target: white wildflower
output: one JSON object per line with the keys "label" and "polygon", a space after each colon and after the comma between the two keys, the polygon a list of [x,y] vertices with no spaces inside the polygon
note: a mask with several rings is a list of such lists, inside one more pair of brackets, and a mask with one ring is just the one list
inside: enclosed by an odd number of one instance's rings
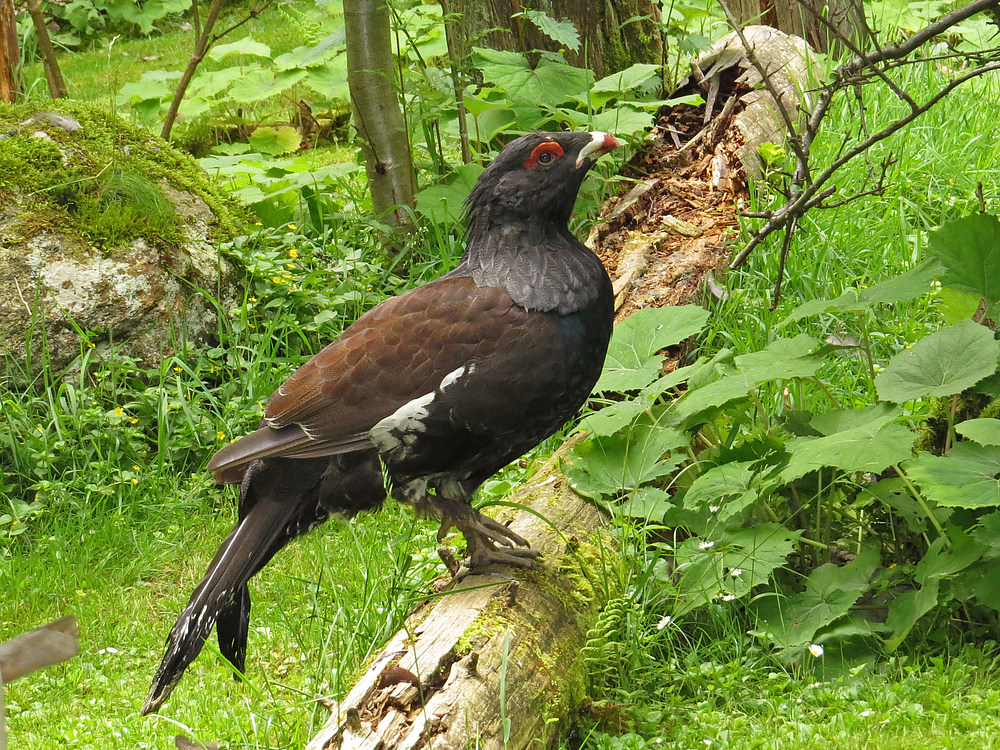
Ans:
{"label": "white wildflower", "polygon": [[810,644],[808,648],[809,653],[814,657],[819,658],[823,656],[825,652],[822,646],[818,644]]}
{"label": "white wildflower", "polygon": [[667,615],[660,619],[656,626],[658,630],[663,630],[672,620],[671,616]]}
{"label": "white wildflower", "polygon": [[715,546],[715,541],[703,541],[698,544],[700,549],[705,550],[710,549]]}

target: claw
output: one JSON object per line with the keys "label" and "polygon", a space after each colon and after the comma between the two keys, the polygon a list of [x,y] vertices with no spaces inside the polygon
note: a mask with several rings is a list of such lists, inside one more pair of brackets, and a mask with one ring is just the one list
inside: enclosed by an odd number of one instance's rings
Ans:
{"label": "claw", "polygon": [[436,539],[441,543],[452,528],[457,528],[466,538],[470,569],[499,563],[521,568],[537,568],[535,560],[541,553],[530,548],[528,541],[502,524],[463,503],[435,496],[429,504],[442,520]]}

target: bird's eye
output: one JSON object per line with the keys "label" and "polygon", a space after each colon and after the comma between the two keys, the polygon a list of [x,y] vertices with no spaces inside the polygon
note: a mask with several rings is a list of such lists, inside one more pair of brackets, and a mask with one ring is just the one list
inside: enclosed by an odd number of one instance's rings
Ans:
{"label": "bird's eye", "polygon": [[525,168],[531,169],[539,164],[546,165],[551,163],[563,155],[564,151],[558,142],[552,141],[546,141],[535,147],[528,159],[524,164]]}

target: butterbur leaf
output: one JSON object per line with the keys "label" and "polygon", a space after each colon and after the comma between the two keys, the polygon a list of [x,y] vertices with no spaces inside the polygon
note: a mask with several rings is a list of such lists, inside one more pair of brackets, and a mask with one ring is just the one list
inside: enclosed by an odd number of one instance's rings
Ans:
{"label": "butterbur leaf", "polygon": [[643,487],[634,492],[631,496],[616,507],[616,511],[631,517],[657,522],[662,520],[666,513],[670,511],[675,507],[671,497],[667,492],[656,487]]}
{"label": "butterbur leaf", "polygon": [[879,403],[874,405],[857,409],[848,409],[836,410],[816,415],[810,420],[810,425],[823,435],[831,435],[835,433],[864,426],[873,423],[877,423],[881,426],[902,415],[903,408],[887,403]]}
{"label": "butterbur leaf", "polygon": [[674,345],[700,332],[708,318],[708,312],[701,307],[689,305],[673,307],[643,309],[628,317],[616,327],[609,347],[604,369],[595,391],[616,391],[620,392],[641,388],[649,384],[660,371],[661,358],[650,359],[656,352],[669,346]]}
{"label": "butterbur leaf", "polygon": [[959,423],[955,428],[957,433],[984,446],[1000,446],[1000,419],[990,418],[975,418]]}
{"label": "butterbur leaf", "polygon": [[886,417],[855,428],[819,438],[793,438],[787,441],[786,448],[792,456],[780,475],[783,481],[790,482],[816,470],[826,467],[837,467],[848,473],[861,472],[879,472],[910,457],[914,440],[913,432],[900,425],[883,425],[892,418]]}
{"label": "butterbur leaf", "polygon": [[696,387],[697,379],[689,379],[690,390],[674,404],[673,410],[678,416],[692,422],[708,409],[720,407],[735,399],[744,397],[759,384],[776,379],[787,379],[813,376],[821,364],[821,360],[811,354],[817,346],[816,340],[803,334],[791,339],[778,339],[761,351],[738,356],[734,359],[735,370],[720,363],[716,366],[722,370],[722,376],[700,387]]}
{"label": "butterbur leaf", "polygon": [[775,569],[785,564],[787,556],[793,551],[800,532],[790,530],[780,524],[762,523],[749,528],[724,529],[708,540],[698,537],[687,538],[676,550],[677,589],[680,595],[675,605],[674,616],[681,615],[718,598],[746,596],[754,587],[767,581]]}
{"label": "butterbur leaf", "polygon": [[416,195],[416,210],[423,216],[437,223],[453,222],[458,223],[462,218],[464,200],[468,195],[483,170],[482,166],[477,164],[459,165],[453,179],[446,183],[431,185],[419,191]]}
{"label": "butterbur leaf", "polygon": [[759,461],[731,461],[708,469],[691,484],[684,496],[684,507],[690,509],[704,508],[706,505],[719,506],[718,518],[723,521],[727,520],[738,514],[757,499],[759,489],[757,479],[759,472],[754,470],[754,465],[759,465]]}
{"label": "butterbur leaf", "polygon": [[984,446],[971,442],[960,442],[953,446],[947,455],[940,456],[924,453],[905,463],[904,469],[909,478],[914,481],[925,495],[939,505],[949,507],[973,508],[996,507],[1000,504],[1000,449],[993,446]]}
{"label": "butterbur leaf", "polygon": [[227,44],[214,45],[208,54],[209,59],[220,60],[229,55],[234,54],[240,54],[268,58],[271,56],[271,50],[269,46],[263,43],[255,41],[252,36],[247,36],[240,40]]}
{"label": "butterbur leaf", "polygon": [[929,235],[927,252],[929,256],[940,261],[947,268],[940,279],[943,286],[977,297],[984,298],[991,307],[1000,301],[1000,223],[994,215],[978,214],[944,224]]}
{"label": "butterbur leaf", "polygon": [[259,127],[251,135],[249,139],[251,145],[260,152],[268,154],[275,154],[288,153],[296,150],[300,145],[302,138],[301,134],[294,128],[288,125],[276,127]]}
{"label": "butterbur leaf", "polygon": [[671,471],[680,463],[681,457],[662,458],[666,452],[688,444],[687,436],[677,430],[660,426],[647,420],[640,419],[631,429],[615,435],[592,438],[575,446],[571,454],[571,462],[565,469],[565,474],[576,491],[593,498],[635,489]]}
{"label": "butterbur leaf", "polygon": [[1000,348],[991,330],[969,319],[952,326],[947,326],[914,344],[912,348],[898,353],[875,379],[875,385],[880,399],[900,403],[918,398],[953,395],[969,388],[996,371]]}
{"label": "butterbur leaf", "polygon": [[863,551],[847,565],[824,564],[812,571],[805,581],[803,591],[787,597],[762,597],[755,613],[762,622],[759,629],[764,630],[777,647],[785,649],[799,648],[814,641],[817,633],[850,612],[857,600],[870,586],[870,579],[880,561],[877,551],[870,549]]}

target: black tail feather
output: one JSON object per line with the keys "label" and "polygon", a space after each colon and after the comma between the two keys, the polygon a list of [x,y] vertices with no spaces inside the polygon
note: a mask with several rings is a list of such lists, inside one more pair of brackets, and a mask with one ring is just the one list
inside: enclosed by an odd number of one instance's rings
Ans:
{"label": "black tail feather", "polygon": [[280,458],[250,465],[241,488],[240,521],[220,547],[203,578],[168,636],[167,649],[142,708],[143,715],[156,711],[168,697],[191,662],[198,656],[213,626],[217,625],[221,653],[241,672],[245,664],[250,610],[250,600],[247,583],[288,542],[326,518],[326,513],[318,507],[317,488],[327,462],[289,462]]}

